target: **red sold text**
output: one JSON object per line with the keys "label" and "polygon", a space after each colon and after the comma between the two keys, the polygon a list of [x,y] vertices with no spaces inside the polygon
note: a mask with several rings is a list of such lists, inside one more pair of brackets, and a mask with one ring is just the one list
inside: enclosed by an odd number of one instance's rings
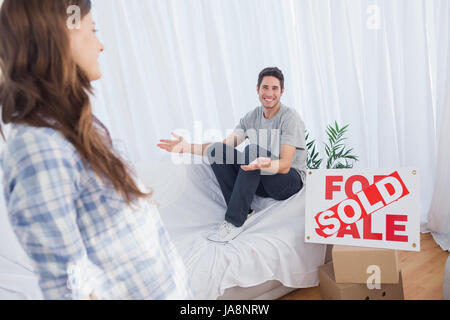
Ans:
{"label": "red sold text", "polygon": [[[389,205],[408,195],[409,191],[397,171],[387,176],[375,176],[372,185],[366,177],[358,175],[352,176],[344,182],[342,176],[327,176],[325,183],[325,200],[333,200],[333,194],[344,190],[348,198],[344,200],[325,211],[319,212],[315,217],[318,227],[316,231],[319,235],[326,238],[335,234],[339,238],[348,235],[355,239],[364,239],[383,240],[383,233],[372,233],[372,215]],[[406,223],[409,216],[398,214],[386,214],[386,227],[385,240],[391,241],[408,242],[408,236],[396,234],[397,231],[405,231],[407,226],[396,222]],[[362,186],[362,190],[353,195],[353,184],[358,181]],[[363,226],[361,235],[355,223],[363,218]]]}

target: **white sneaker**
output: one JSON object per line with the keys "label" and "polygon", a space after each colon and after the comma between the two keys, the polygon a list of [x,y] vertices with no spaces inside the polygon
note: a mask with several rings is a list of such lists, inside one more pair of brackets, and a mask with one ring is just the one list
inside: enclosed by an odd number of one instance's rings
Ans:
{"label": "white sneaker", "polygon": [[232,224],[226,221],[225,221],[220,224],[217,232],[209,236],[208,237],[207,239],[214,242],[222,243],[226,243],[232,240],[238,236],[244,229],[244,226],[238,227],[236,227]]}
{"label": "white sneaker", "polygon": [[247,219],[251,218],[255,213],[255,210],[253,210],[248,214]]}

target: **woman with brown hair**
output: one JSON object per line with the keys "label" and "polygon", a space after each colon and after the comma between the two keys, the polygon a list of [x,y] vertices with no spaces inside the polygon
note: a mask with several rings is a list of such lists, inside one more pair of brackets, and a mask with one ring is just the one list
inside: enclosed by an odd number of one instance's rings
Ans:
{"label": "woman with brown hair", "polygon": [[[0,164],[4,174],[4,192],[10,221],[19,240],[34,264],[44,299],[74,299],[94,297],[100,299],[190,299],[192,295],[183,263],[162,224],[157,208],[150,200],[150,193],[137,183],[130,168],[112,148],[108,132],[92,114],[89,96],[92,91],[91,82],[102,77],[97,59],[104,48],[95,34],[95,24],[92,17],[90,0],[5,0],[0,10],[0,101],[3,122],[11,125]],[[71,24],[70,8],[79,9],[79,24]]]}

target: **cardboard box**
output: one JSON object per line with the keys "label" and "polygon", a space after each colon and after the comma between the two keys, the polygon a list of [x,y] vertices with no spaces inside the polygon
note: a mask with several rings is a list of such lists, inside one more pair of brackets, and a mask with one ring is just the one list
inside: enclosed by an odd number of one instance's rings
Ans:
{"label": "cardboard box", "polygon": [[[372,248],[338,245],[333,245],[332,256],[336,282],[339,283],[357,283],[366,284],[369,277],[375,273],[375,268],[379,269],[380,283],[394,284],[399,282],[399,273],[398,254],[396,250]],[[371,266],[371,269],[367,269]]]}
{"label": "cardboard box", "polygon": [[329,244],[328,243],[326,250],[326,254],[324,264],[328,263],[332,261],[332,251],[333,245]]}
{"label": "cardboard box", "polygon": [[319,276],[320,284],[319,289],[323,300],[404,300],[404,296],[401,271],[399,273],[399,282],[396,284],[380,284],[380,289],[369,289],[367,284],[339,284],[335,281],[333,264],[332,262],[319,267]]}

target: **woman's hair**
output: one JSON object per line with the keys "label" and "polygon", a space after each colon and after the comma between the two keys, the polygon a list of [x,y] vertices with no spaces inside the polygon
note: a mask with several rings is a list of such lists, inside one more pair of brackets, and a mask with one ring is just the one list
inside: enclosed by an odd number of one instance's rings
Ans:
{"label": "woman's hair", "polygon": [[2,119],[5,124],[11,123],[53,128],[61,133],[71,142],[81,155],[85,165],[89,164],[99,177],[112,183],[115,190],[121,193],[128,205],[137,198],[149,198],[152,193],[143,193],[134,180],[130,169],[123,159],[112,150],[109,135],[102,124],[93,115],[89,98],[92,88],[86,73],[73,61],[70,51],[69,29],[67,23],[69,16],[67,12],[69,6],[75,5],[80,8],[81,18],[89,14],[91,7],[91,0],[5,0],[0,10],[0,104],[2,108]]}

